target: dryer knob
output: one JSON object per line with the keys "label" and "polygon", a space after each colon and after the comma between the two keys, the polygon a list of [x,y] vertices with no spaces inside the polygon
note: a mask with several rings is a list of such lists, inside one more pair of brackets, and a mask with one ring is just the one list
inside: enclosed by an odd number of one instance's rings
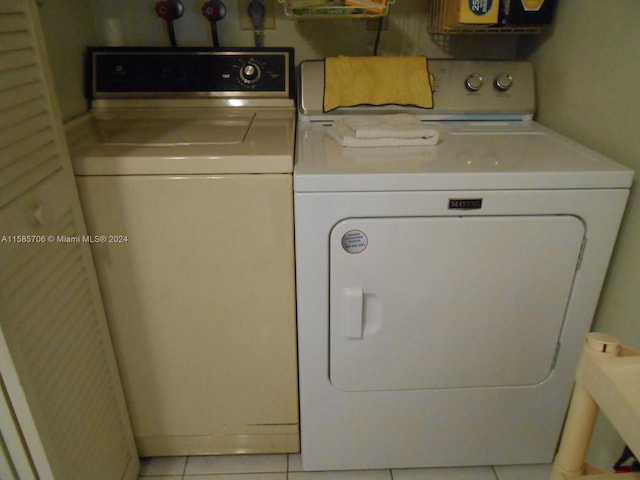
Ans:
{"label": "dryer knob", "polygon": [[502,91],[507,91],[513,85],[513,80],[512,76],[507,73],[501,73],[494,79],[494,86],[497,90]]}
{"label": "dryer knob", "polygon": [[466,78],[465,82],[465,86],[469,91],[474,92],[478,91],[482,86],[484,79],[481,74],[471,74]]}

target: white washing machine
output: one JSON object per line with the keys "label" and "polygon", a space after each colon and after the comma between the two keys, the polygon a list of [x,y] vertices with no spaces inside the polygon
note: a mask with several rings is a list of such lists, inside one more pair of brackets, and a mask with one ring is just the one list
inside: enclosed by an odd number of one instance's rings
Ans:
{"label": "white washing machine", "polygon": [[289,49],[258,50],[99,48],[90,50],[92,111],[69,129],[71,154],[96,267],[139,453],[143,456],[292,452],[299,450],[295,308],[292,177],[296,112],[293,94],[293,51]]}
{"label": "white washing machine", "polygon": [[[430,60],[430,70],[435,78],[434,109],[353,107],[322,113],[323,61],[302,64],[296,162],[294,171],[300,400],[303,468],[309,470],[551,463],[561,430],[585,333],[590,328],[632,181],[632,171],[553,132],[531,120],[534,109],[533,70],[528,63]],[[342,148],[328,133],[333,121],[344,115],[400,112],[411,112],[440,132],[440,142],[433,147]],[[507,89],[493,87],[490,81],[498,77],[510,79]],[[475,91],[464,87],[468,79]]]}

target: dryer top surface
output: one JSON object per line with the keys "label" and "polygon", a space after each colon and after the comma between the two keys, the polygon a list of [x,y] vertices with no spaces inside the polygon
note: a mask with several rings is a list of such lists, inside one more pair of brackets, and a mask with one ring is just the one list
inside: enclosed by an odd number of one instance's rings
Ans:
{"label": "dryer top surface", "polygon": [[614,161],[532,121],[445,121],[441,122],[426,122],[439,131],[440,139],[436,146],[367,148],[363,147],[342,147],[328,133],[331,123],[315,122],[298,124],[294,186],[296,192],[473,190],[630,188],[634,172]]}

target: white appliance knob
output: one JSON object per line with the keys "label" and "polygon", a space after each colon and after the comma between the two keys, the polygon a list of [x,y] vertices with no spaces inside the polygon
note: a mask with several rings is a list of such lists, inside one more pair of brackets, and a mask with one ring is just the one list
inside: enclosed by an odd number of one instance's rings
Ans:
{"label": "white appliance knob", "polygon": [[507,91],[513,85],[513,80],[512,76],[507,73],[501,73],[494,79],[494,85],[497,90],[502,91]]}
{"label": "white appliance knob", "polygon": [[471,74],[466,78],[465,83],[465,87],[470,91],[475,92],[479,90],[483,85],[484,79],[481,74]]}

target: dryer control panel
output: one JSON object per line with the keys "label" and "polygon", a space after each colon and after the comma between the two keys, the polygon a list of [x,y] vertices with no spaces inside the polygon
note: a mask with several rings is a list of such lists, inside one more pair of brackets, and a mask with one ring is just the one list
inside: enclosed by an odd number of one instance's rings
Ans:
{"label": "dryer control panel", "polygon": [[532,119],[535,109],[535,90],[533,66],[529,62],[492,60],[482,61],[447,59],[429,59],[428,68],[432,80],[433,108],[427,109],[404,105],[385,105],[381,106],[361,105],[350,107],[342,107],[329,112],[323,112],[324,85],[325,79],[324,62],[313,60],[303,62],[300,69],[301,79],[298,100],[301,121],[323,121],[343,115],[385,113],[411,113],[430,120],[515,120]]}

